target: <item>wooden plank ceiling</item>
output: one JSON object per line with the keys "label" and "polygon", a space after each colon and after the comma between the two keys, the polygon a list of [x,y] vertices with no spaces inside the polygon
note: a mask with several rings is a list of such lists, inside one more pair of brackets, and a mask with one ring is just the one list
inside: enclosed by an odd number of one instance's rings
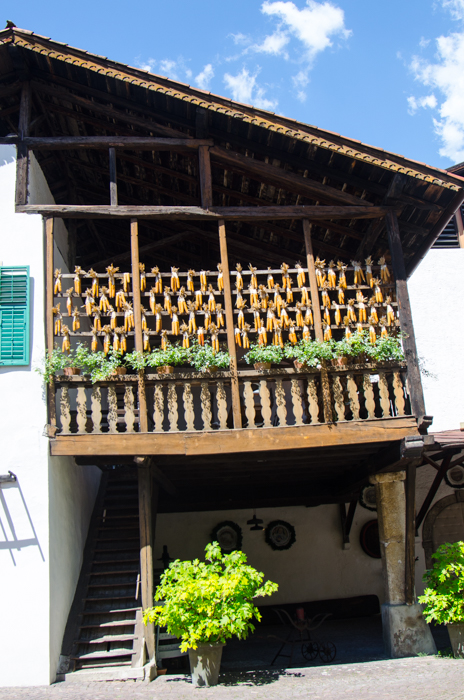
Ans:
{"label": "wooden plank ceiling", "polygon": [[[333,149],[321,137],[325,132],[231,102],[122,65],[117,73],[112,62],[19,30],[0,31],[0,135],[17,133],[21,81],[30,80],[32,92],[31,136],[44,137],[72,136],[167,136],[207,138],[215,140],[211,152],[214,206],[360,204],[398,206],[406,263],[412,266],[431,235],[438,235],[442,219],[462,192],[461,178],[440,172],[383,152],[329,133]],[[117,164],[119,205],[201,205],[197,152],[161,151],[148,152],[117,150]],[[215,269],[220,256],[216,222],[140,221],[141,260],[149,266]],[[106,150],[83,149],[74,151],[43,151],[35,152],[57,204],[107,204],[109,200],[109,158]],[[301,220],[227,223],[231,264],[251,262],[260,267],[303,259],[304,245]],[[322,258],[349,260],[389,254],[383,220],[321,221],[313,224],[314,252]],[[111,220],[75,221],[76,264],[102,271],[112,260],[123,266],[130,258],[128,222]],[[148,89],[153,80],[168,87],[161,90]],[[313,142],[294,136],[306,129]],[[347,144],[355,144],[356,157],[351,156]],[[200,94],[202,107],[197,100],[186,98]]]}

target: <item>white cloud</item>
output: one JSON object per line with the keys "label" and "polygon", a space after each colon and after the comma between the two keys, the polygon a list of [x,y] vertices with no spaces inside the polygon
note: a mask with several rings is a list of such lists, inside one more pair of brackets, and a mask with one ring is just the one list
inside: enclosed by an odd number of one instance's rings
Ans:
{"label": "white cloud", "polygon": [[421,37],[419,44],[420,47],[423,48],[427,48],[430,43],[430,39],[426,39],[425,37]]}
{"label": "white cloud", "polygon": [[457,20],[464,20],[464,0],[442,0],[442,5],[445,9],[449,9],[453,18]]}
{"label": "white cloud", "polygon": [[257,84],[256,80],[259,72],[259,67],[253,75],[244,67],[240,72],[234,76],[227,73],[224,76],[224,82],[228,90],[231,92],[233,100],[244,103],[249,104],[262,109],[271,110],[276,108],[277,104],[277,100],[270,100],[264,97],[265,93],[265,89]]}
{"label": "white cloud", "polygon": [[290,36],[286,33],[279,30],[274,33],[266,37],[261,44],[256,44],[251,47],[251,49],[257,52],[275,55],[279,55],[283,53],[286,58],[289,56],[283,50],[290,40]]}
{"label": "white cloud", "polygon": [[169,59],[164,59],[158,60],[151,58],[144,62],[136,61],[136,63],[141,69],[164,76],[172,80],[179,81],[189,81],[192,77],[192,72],[184,58],[181,55],[177,60]]}
{"label": "white cloud", "polygon": [[214,76],[214,70],[212,64],[207,64],[201,72],[194,78],[194,82],[200,89],[205,90],[209,90],[209,85],[211,80]]}
{"label": "white cloud", "polygon": [[407,97],[408,107],[408,112],[412,115],[416,113],[419,108],[428,108],[435,109],[437,106],[437,100],[434,94],[430,94],[421,98],[417,98],[413,96]]}
{"label": "white cloud", "polygon": [[309,81],[309,77],[305,71],[301,70],[296,75],[292,76],[292,82],[294,86],[297,91],[297,98],[300,102],[304,102],[307,96],[304,88],[308,85]]}

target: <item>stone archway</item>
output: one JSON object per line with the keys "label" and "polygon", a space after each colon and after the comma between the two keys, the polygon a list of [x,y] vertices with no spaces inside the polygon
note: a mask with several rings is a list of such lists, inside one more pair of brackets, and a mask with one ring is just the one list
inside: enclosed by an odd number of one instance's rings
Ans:
{"label": "stone archway", "polygon": [[432,564],[432,555],[441,543],[448,542],[464,541],[464,492],[457,490],[452,494],[443,498],[436,502],[427,515],[423,527],[422,542],[425,554],[426,568],[431,568]]}

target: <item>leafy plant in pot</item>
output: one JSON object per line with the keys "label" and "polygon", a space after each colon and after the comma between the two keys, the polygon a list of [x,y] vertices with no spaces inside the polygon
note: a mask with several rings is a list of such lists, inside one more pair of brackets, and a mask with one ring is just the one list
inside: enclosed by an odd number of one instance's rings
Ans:
{"label": "leafy plant in pot", "polygon": [[253,364],[255,369],[262,370],[270,369],[271,364],[280,364],[284,357],[284,350],[279,346],[272,345],[264,346],[257,344],[251,344],[249,351],[243,356],[247,364]]}
{"label": "leafy plant in pot", "polygon": [[454,658],[464,658],[464,542],[460,541],[453,543],[445,543],[439,546],[436,552],[432,556],[434,562],[431,569],[426,570],[423,579],[427,586],[423,595],[418,598],[419,602],[424,606],[424,616],[428,623],[433,620],[440,624],[447,625]]}
{"label": "leafy plant in pot", "polygon": [[366,357],[367,341],[367,335],[365,331],[355,333],[349,338],[344,337],[344,338],[338,341],[331,341],[332,355],[332,364],[336,366],[343,366],[355,360],[360,361],[364,361]]}
{"label": "leafy plant in pot", "polygon": [[165,349],[159,348],[155,348],[146,358],[146,367],[157,368],[157,372],[161,374],[173,372],[173,367],[188,364],[188,350],[178,345],[172,345],[168,344]]}
{"label": "leafy plant in pot", "polygon": [[106,381],[114,376],[127,373],[127,357],[120,351],[115,351],[111,347],[107,355],[101,351],[90,353],[87,359],[87,368],[90,373],[92,384],[101,381]]}
{"label": "leafy plant in pot", "polygon": [[161,603],[143,611],[144,624],[150,622],[167,628],[168,633],[181,639],[181,651],[189,651],[192,679],[195,686],[209,686],[217,684],[223,647],[228,639],[234,636],[244,640],[250,631],[254,631],[253,617],[260,621],[261,616],[253,601],[258,597],[270,595],[278,589],[278,585],[269,581],[263,583],[264,574],[248,565],[246,556],[241,550],[223,555],[217,541],[205,547],[205,563],[199,560],[185,561],[176,560],[170,564],[161,577],[161,581],[156,591],[156,597]]}
{"label": "leafy plant in pot", "polygon": [[312,367],[319,367],[323,360],[330,360],[333,356],[331,346],[329,342],[324,342],[312,340],[301,340],[296,344],[287,344],[284,349],[285,356],[290,359],[293,359],[295,368],[299,371],[303,371]]}
{"label": "leafy plant in pot", "polygon": [[396,362],[405,360],[405,357],[401,341],[402,335],[395,337],[389,336],[382,338],[378,338],[374,344],[366,343],[366,351],[369,357],[377,363],[379,364]]}
{"label": "leafy plant in pot", "polygon": [[91,355],[86,346],[79,343],[75,349],[71,349],[69,353],[64,352],[56,346],[50,354],[47,350],[44,361],[43,366],[35,369],[43,378],[48,385],[61,370],[66,376],[79,375],[83,369],[85,372],[88,368],[89,355]]}
{"label": "leafy plant in pot", "polygon": [[230,364],[230,354],[225,350],[215,351],[210,344],[206,343],[203,345],[197,342],[188,349],[188,358],[190,365],[194,366],[196,371],[203,372],[208,371],[213,372],[219,369],[228,369]]}

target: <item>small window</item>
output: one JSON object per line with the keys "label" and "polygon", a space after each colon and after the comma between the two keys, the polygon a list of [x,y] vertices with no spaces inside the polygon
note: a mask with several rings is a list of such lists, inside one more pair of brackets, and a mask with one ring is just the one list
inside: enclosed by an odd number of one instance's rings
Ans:
{"label": "small window", "polygon": [[0,267],[0,366],[11,365],[29,365],[29,266],[24,267]]}

